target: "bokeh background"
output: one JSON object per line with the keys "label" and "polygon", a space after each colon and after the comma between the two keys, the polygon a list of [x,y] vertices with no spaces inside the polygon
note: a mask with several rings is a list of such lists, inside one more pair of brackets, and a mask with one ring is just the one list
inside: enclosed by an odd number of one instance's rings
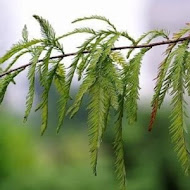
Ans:
{"label": "bokeh background", "polygon": [[[113,127],[110,126],[103,143],[100,153],[98,165],[98,176],[94,177],[91,170],[89,157],[85,102],[76,118],[72,120],[66,119],[63,129],[58,135],[55,133],[56,121],[56,104],[57,94],[52,86],[50,96],[50,114],[48,130],[42,138],[40,135],[40,118],[39,113],[32,114],[27,124],[22,124],[22,119],[24,111],[25,97],[27,92],[27,88],[26,71],[22,76],[18,77],[16,86],[10,85],[3,104],[0,108],[0,190],[98,190],[103,189],[110,190],[114,190],[118,189],[118,185],[114,171],[114,158],[112,146],[113,136]],[[71,31],[74,27],[70,22],[74,19],[83,16],[94,15],[94,14],[106,16],[120,29],[128,31],[132,36],[136,38],[144,32],[154,29],[166,29],[172,33],[178,30],[190,21],[190,0],[162,0],[158,1],[146,0],[135,0],[131,1],[127,0],[107,1],[98,0],[94,1],[80,0],[81,1],[71,0],[67,1],[59,0],[50,1],[44,0],[0,0],[0,56],[4,54],[11,45],[19,40],[23,26],[27,24],[32,37],[39,37],[40,33],[39,27],[32,17],[33,14],[37,14],[49,20],[56,30],[58,35]],[[155,47],[144,59],[141,75],[141,91],[140,96],[138,121],[135,125],[131,126],[126,125],[124,129],[124,142],[127,171],[128,189],[133,190],[190,190],[190,182],[189,178],[185,177],[174,152],[168,133],[169,120],[168,118],[170,109],[168,101],[159,113],[154,129],[151,133],[147,132],[147,127],[150,115],[150,103],[155,81],[152,80],[156,75],[158,65],[163,58],[162,54],[165,47]],[[77,37],[63,41],[65,52],[73,52],[83,39],[82,37],[78,36]],[[77,89],[76,81],[73,85],[73,95]],[[29,61],[24,59],[19,62],[17,66]],[[88,26],[105,27],[94,23]],[[38,92],[36,95],[36,103],[39,98]],[[69,58],[66,63],[72,61]]]}

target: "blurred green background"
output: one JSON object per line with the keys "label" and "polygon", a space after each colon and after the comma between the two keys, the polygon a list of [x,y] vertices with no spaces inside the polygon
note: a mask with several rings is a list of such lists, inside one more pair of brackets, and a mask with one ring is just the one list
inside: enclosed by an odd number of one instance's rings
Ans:
{"label": "blurred green background", "polygon": [[[0,111],[0,190],[95,190],[99,190],[103,189],[110,190],[115,190],[119,189],[114,170],[114,157],[112,145],[114,137],[113,126],[110,125],[105,137],[100,151],[98,163],[98,176],[93,176],[91,169],[88,148],[88,134],[86,121],[87,115],[85,108],[85,102],[81,110],[73,120],[66,119],[64,126],[58,136],[55,131],[56,125],[56,109],[55,105],[56,95],[53,90],[50,97],[50,109],[49,126],[44,136],[40,137],[40,113],[33,114],[27,124],[22,124],[22,117],[21,113],[11,112],[8,107],[4,104]],[[132,126],[125,125],[123,137],[125,145],[125,155],[127,171],[128,189],[133,190],[190,190],[190,182],[189,178],[184,176],[183,172],[174,152],[168,133],[169,119],[168,121],[169,113],[167,108],[162,109],[158,116],[154,129],[150,134],[147,130],[150,114],[150,107],[144,105],[139,108],[138,122]]]}

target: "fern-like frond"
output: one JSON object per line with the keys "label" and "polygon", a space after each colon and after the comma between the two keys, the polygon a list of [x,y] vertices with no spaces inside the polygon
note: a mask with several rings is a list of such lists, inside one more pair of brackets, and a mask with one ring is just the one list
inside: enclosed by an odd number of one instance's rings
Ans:
{"label": "fern-like frond", "polygon": [[152,108],[151,117],[148,128],[149,131],[151,131],[153,127],[153,125],[155,121],[158,109],[160,108],[162,104],[165,97],[166,93],[168,90],[169,89],[171,80],[170,79],[170,74],[167,74],[169,67],[169,66],[174,55],[174,54],[172,55],[168,54],[166,58],[162,61],[159,67],[159,70],[157,78],[155,87],[154,88],[154,93],[153,98],[151,104]]}
{"label": "fern-like frond", "polygon": [[62,59],[59,59],[56,64],[52,67],[48,73],[47,78],[47,80],[45,86],[43,86],[44,88],[42,96],[42,103],[40,104],[40,108],[42,111],[42,121],[41,130],[41,134],[42,136],[45,131],[47,127],[48,121],[48,97],[51,85],[53,81],[53,79],[55,75],[56,71],[61,60]]}
{"label": "fern-like frond", "polygon": [[45,57],[44,56],[42,67],[41,66],[42,71],[41,72],[43,73],[41,73],[43,77],[43,80],[40,82],[43,83],[44,86],[46,83],[48,72],[49,67],[50,57],[53,49],[51,46],[47,51]]}
{"label": "fern-like frond", "polygon": [[24,54],[29,53],[31,52],[28,50],[23,50],[25,51],[21,51],[18,55],[17,54],[11,62],[10,62],[5,70],[5,72],[9,70],[18,60],[18,59],[24,55]]}
{"label": "fern-like frond", "polygon": [[175,143],[175,150],[177,153],[179,159],[184,169],[186,174],[188,175],[190,171],[190,165],[189,154],[187,148],[185,136],[185,118],[187,115],[185,109],[185,105],[186,103],[184,99],[184,95],[185,75],[185,71],[184,62],[186,58],[186,49],[189,42],[185,42],[181,45],[179,45],[178,49],[178,54],[176,54],[175,59],[173,62],[171,69],[172,74],[171,79],[171,89],[172,87],[171,95],[173,96],[171,104],[172,104],[172,109],[170,118],[171,118],[170,132],[172,141],[173,142]]}
{"label": "fern-like frond", "polygon": [[90,43],[88,47],[89,47],[89,51],[88,55],[85,56],[87,57],[82,56],[81,58],[81,62],[79,64],[77,68],[78,78],[78,80],[80,80],[84,70],[88,67],[89,63],[93,60],[98,60],[101,55],[102,51],[100,52],[99,50],[101,49],[97,46],[100,46],[100,42],[109,35],[104,35],[103,37],[101,33],[96,39],[94,43]]}
{"label": "fern-like frond", "polygon": [[11,82],[12,82],[15,77],[22,71],[24,70],[22,69],[20,69],[10,74],[5,76],[4,78],[0,80],[0,104],[1,104],[4,98],[7,88],[10,83]]}
{"label": "fern-like frond", "polygon": [[171,63],[175,56],[180,56],[181,53],[182,57],[186,54],[186,50],[188,45],[186,41],[183,46],[180,46],[177,48],[172,52],[173,47],[170,46],[170,51],[166,50],[168,54],[166,58],[164,60],[160,65],[159,68],[159,72],[157,78],[156,85],[154,89],[155,93],[154,92],[153,99],[151,104],[152,106],[152,110],[151,117],[148,129],[151,131],[157,114],[158,109],[160,108],[163,102],[167,92],[168,91],[171,84],[171,76],[173,75],[173,71],[168,69]]}
{"label": "fern-like frond", "polygon": [[56,40],[56,35],[54,30],[53,28],[47,20],[43,18],[36,15],[32,16],[39,22],[41,28],[41,32],[44,39],[44,44],[50,47],[51,46],[52,46],[59,51],[64,54],[64,51],[62,46],[59,42],[57,38]]}
{"label": "fern-like frond", "polygon": [[120,95],[119,100],[119,108],[117,121],[115,123],[115,132],[114,149],[116,159],[115,164],[116,169],[115,169],[117,176],[118,179],[120,183],[120,188],[121,190],[125,190],[126,188],[126,171],[124,157],[124,151],[122,135],[122,123],[124,107],[124,96]]}
{"label": "fern-like frond", "polygon": [[105,16],[91,15],[93,16],[79,18],[73,21],[72,23],[75,23],[81,21],[87,20],[91,20],[95,19],[96,20],[100,20],[106,22],[110,27],[111,25],[111,29],[112,28],[116,31],[117,31],[116,27],[109,21],[110,20],[104,17]]}
{"label": "fern-like frond", "polygon": [[96,166],[97,166],[98,152],[102,139],[103,133],[105,130],[105,120],[106,108],[105,104],[106,100],[108,97],[101,85],[101,79],[99,79],[93,86],[90,90],[90,95],[91,99],[89,104],[88,107],[88,119],[89,131],[89,135],[90,139],[89,139],[91,158],[91,164],[94,174],[97,175]]}
{"label": "fern-like frond", "polygon": [[[102,46],[96,50],[98,51],[91,56],[91,61],[87,70],[87,74],[91,77],[91,80],[95,79],[96,81],[90,86],[89,93],[91,98],[90,103],[88,107],[89,112],[88,114],[88,118],[90,142],[91,163],[93,170],[96,176],[96,169],[98,153],[99,147],[102,140],[103,135],[105,131],[108,120],[109,110],[111,103],[117,110],[117,91],[115,87],[118,83],[119,78],[116,74],[116,69],[114,68],[113,61],[109,57],[110,52],[111,54],[111,49],[116,41],[120,36],[117,34],[108,39]],[[76,108],[78,109],[78,105]]]}
{"label": "fern-like frond", "polygon": [[[135,45],[138,45],[140,42],[148,37],[148,39],[145,44],[149,44],[152,40],[158,37],[162,37],[167,40],[169,39],[168,34],[166,31],[162,30],[153,30],[151,31],[150,31],[142,35],[135,43]],[[135,49],[133,48],[131,49],[130,49],[127,55],[127,58],[129,58],[132,53]]]}
{"label": "fern-like frond", "polygon": [[182,37],[186,34],[190,32],[190,26],[188,26],[186,27],[179,30],[181,31],[174,33],[172,38],[175,40],[176,40]]}
{"label": "fern-like frond", "polygon": [[113,62],[110,58],[111,49],[116,40],[118,39],[119,35],[115,35],[108,40],[102,47],[102,53],[98,60],[95,61],[89,65],[88,72],[95,73],[96,81],[90,89],[89,92],[91,98],[90,103],[88,107],[89,112],[88,117],[88,122],[90,129],[89,135],[90,139],[91,165],[96,176],[96,169],[98,153],[99,147],[102,140],[103,135],[106,129],[107,124],[109,116],[109,112],[110,106],[113,106],[117,111],[118,107],[118,96],[121,92],[117,89],[123,87],[120,81],[121,79],[118,74],[117,70],[114,66]]}
{"label": "fern-like frond", "polygon": [[101,48],[97,48],[97,50],[92,54],[90,58],[91,58],[89,62],[89,66],[87,68],[87,72],[89,72],[91,70],[95,70],[93,69],[97,66],[96,65],[99,61],[103,53],[103,49]]}
{"label": "fern-like frond", "polygon": [[136,42],[134,38],[132,38],[126,31],[124,32],[119,33],[122,34],[120,35],[126,38],[130,41],[131,41],[133,45],[136,45]]}
{"label": "fern-like frond", "polygon": [[96,64],[100,57],[103,52],[103,51],[101,48],[100,50],[101,42],[104,40],[110,35],[109,33],[103,34],[100,33],[97,37],[94,43],[91,43],[89,47],[89,52],[87,56],[81,59],[81,63],[80,61],[78,68],[77,66],[78,79],[80,80],[83,73],[85,69],[87,69],[89,64],[94,65]]}
{"label": "fern-like frond", "polygon": [[88,91],[94,83],[96,79],[96,78],[94,75],[93,77],[91,73],[87,75],[80,87],[79,91],[76,96],[75,100],[72,106],[68,109],[67,114],[70,114],[71,119],[78,111],[80,107],[82,100],[83,97],[85,93],[88,93]]}
{"label": "fern-like frond", "polygon": [[134,58],[130,60],[129,65],[129,76],[127,76],[127,81],[125,81],[126,85],[126,95],[125,93],[126,99],[126,107],[128,122],[129,124],[133,124],[137,119],[137,114],[138,106],[137,102],[139,98],[139,90],[140,88],[139,83],[139,79],[141,64],[143,57],[145,54],[149,49],[150,48],[145,48],[140,50],[140,52],[134,56]]}
{"label": "fern-like frond", "polygon": [[122,68],[126,65],[128,64],[125,59],[122,53],[118,51],[114,51],[110,53],[110,58],[116,63],[122,66]]}
{"label": "fern-like frond", "polygon": [[61,112],[63,108],[64,104],[63,103],[65,102],[62,102],[63,98],[64,96],[65,98],[66,88],[66,73],[65,69],[64,64],[59,63],[61,64],[59,64],[54,77],[54,83],[59,95],[59,99],[57,103],[58,107],[58,112],[59,116],[58,116],[60,120],[60,116],[62,115],[62,112]]}
{"label": "fern-like frond", "polygon": [[37,15],[33,15],[33,16],[38,22],[40,24],[42,36],[47,40],[50,41],[55,39],[55,32],[53,28],[47,20]]}
{"label": "fern-like frond", "polygon": [[149,44],[150,42],[158,37],[161,37],[165,39],[165,40],[169,40],[169,38],[168,33],[164,30],[155,30],[157,31],[153,31],[149,34],[151,34],[146,42],[146,44]]}
{"label": "fern-like frond", "polygon": [[[100,58],[100,59],[98,63],[100,65],[104,62],[107,57],[108,56],[109,56],[111,52],[111,48],[114,46],[115,42],[119,39],[120,35],[118,32],[117,34],[116,34],[106,41],[105,44],[102,45],[103,51],[103,53],[101,57]],[[92,64],[91,64],[92,67],[96,66]]]}
{"label": "fern-like frond", "polygon": [[39,43],[43,42],[43,40],[38,39],[34,39],[32,40],[27,42],[23,42],[23,41],[16,43],[18,44],[13,45],[11,49],[8,51],[7,51],[5,55],[2,55],[4,56],[0,58],[0,64],[3,63],[9,59],[14,55],[20,51],[28,48]]}
{"label": "fern-like frond", "polygon": [[41,119],[42,117],[41,128],[41,135],[43,135],[47,127],[48,123],[48,102],[43,106],[42,110]]}
{"label": "fern-like frond", "polygon": [[103,67],[104,73],[104,79],[103,79],[105,82],[105,90],[106,88],[108,92],[110,97],[110,103],[116,111],[118,108],[118,96],[122,94],[123,92],[123,83],[121,75],[122,75],[121,71],[120,71],[110,58],[109,55],[106,60],[104,62],[104,69]]}
{"label": "fern-like frond", "polygon": [[[190,31],[190,28],[188,24],[187,27],[180,29],[180,31],[173,34],[172,38],[173,40],[177,40],[182,37]],[[167,53],[168,53],[175,47],[177,43],[173,43],[175,44],[169,44],[167,49],[166,52]]]}
{"label": "fern-like frond", "polygon": [[29,41],[28,36],[28,30],[26,25],[24,25],[24,27],[22,31],[22,37],[25,42],[28,42]]}
{"label": "fern-like frond", "polygon": [[159,37],[163,37],[163,38],[168,40],[169,39],[168,34],[168,32],[164,30],[153,30],[151,31],[150,31],[146,33],[145,33],[135,42],[138,44],[143,40],[149,36],[147,43],[153,40],[154,38]]}
{"label": "fern-like frond", "polygon": [[[48,75],[50,74],[49,71],[49,65],[51,53],[53,49],[51,46],[47,51],[44,59],[43,60],[43,64],[39,67],[40,81],[41,86],[45,88],[44,89],[48,89],[43,92],[49,93],[48,92],[47,90],[49,90],[50,86],[48,85],[52,85],[47,83],[48,79]],[[46,105],[46,99],[41,98],[43,99],[42,100],[40,104],[39,104],[35,110],[36,111],[37,111],[43,107],[44,105],[45,103]],[[42,96],[43,98],[43,95]]]}
{"label": "fern-like frond", "polygon": [[59,104],[60,106],[58,123],[57,130],[57,134],[62,126],[66,111],[66,106],[68,101],[70,97],[70,86],[72,82],[75,72],[77,68],[78,63],[81,58],[82,55],[89,43],[91,43],[96,37],[97,36],[92,36],[84,42],[81,46],[70,67],[70,69],[66,77],[65,90],[65,91],[64,95],[60,97]]}
{"label": "fern-like frond", "polygon": [[57,68],[54,78],[54,82],[58,92],[60,93],[58,94],[62,94],[64,93],[64,89],[66,77],[66,75],[65,77],[66,73],[65,69],[64,64],[62,64],[60,63]]}
{"label": "fern-like frond", "polygon": [[73,31],[65,34],[57,38],[57,40],[60,40],[61,39],[72,35],[77,34],[83,33],[96,35],[96,31],[93,30],[93,29],[86,27],[84,28],[77,28]]}
{"label": "fern-like frond", "polygon": [[190,95],[190,52],[186,52],[187,54],[187,56],[185,64],[186,73],[185,74],[185,84],[189,97]]}
{"label": "fern-like frond", "polygon": [[29,88],[28,94],[26,98],[26,108],[24,118],[24,122],[26,122],[31,111],[31,110],[33,103],[35,91],[35,77],[36,65],[43,50],[43,48],[39,49],[41,50],[37,49],[33,50],[33,56],[31,62],[33,63],[30,66],[29,70],[28,71]]}

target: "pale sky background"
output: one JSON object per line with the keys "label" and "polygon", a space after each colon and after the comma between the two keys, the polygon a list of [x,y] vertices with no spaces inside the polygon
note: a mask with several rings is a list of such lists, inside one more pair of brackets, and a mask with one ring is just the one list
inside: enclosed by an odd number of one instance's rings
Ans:
{"label": "pale sky background", "polygon": [[[23,26],[27,24],[30,33],[32,37],[39,37],[40,33],[39,27],[32,15],[35,14],[39,15],[50,21],[58,35],[71,31],[76,27],[85,26],[85,23],[83,23],[74,25],[70,22],[79,17],[94,15],[95,14],[104,16],[108,18],[121,30],[127,30],[129,34],[136,38],[145,32],[151,29],[159,29],[164,28],[174,30],[178,30],[186,22],[190,21],[190,1],[188,0],[177,1],[177,0],[160,1],[144,0],[118,0],[114,1],[100,0],[96,0],[92,1],[88,0],[70,0],[66,1],[62,0],[55,0],[51,1],[45,0],[0,0],[0,15],[1,13],[0,21],[1,25],[0,30],[0,57],[14,43],[20,39]],[[149,98],[153,91],[154,83],[152,80],[156,75],[156,70],[161,59],[157,58],[163,52],[158,48],[152,52],[155,52],[145,57],[145,58],[141,72],[141,100],[144,101],[148,100],[150,102]],[[20,77],[18,77],[18,81],[16,86],[10,86],[6,99],[10,101],[12,106],[17,109],[24,109],[25,97],[27,93],[27,85],[26,72]],[[63,41],[64,48],[66,53],[75,51],[80,42],[83,37],[77,36],[77,37]],[[104,27],[104,25],[98,24],[96,22],[92,22],[87,26]],[[29,61],[25,60],[20,62],[19,62],[17,66]],[[150,62],[150,58],[154,60]],[[181,23],[180,27],[178,23]]]}

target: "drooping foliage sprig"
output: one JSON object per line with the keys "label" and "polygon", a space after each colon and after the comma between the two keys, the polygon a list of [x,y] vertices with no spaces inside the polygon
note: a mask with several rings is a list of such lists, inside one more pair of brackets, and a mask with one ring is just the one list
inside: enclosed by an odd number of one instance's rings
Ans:
{"label": "drooping foliage sprig", "polygon": [[[84,95],[89,95],[89,100],[87,108],[88,114],[88,118],[89,144],[91,164],[94,174],[97,175],[97,165],[99,149],[107,128],[114,122],[115,136],[113,142],[113,146],[115,154],[115,169],[120,185],[121,190],[126,189],[126,179],[125,154],[123,144],[123,137],[122,131],[126,124],[125,118],[129,124],[133,124],[137,119],[138,104],[140,87],[139,83],[139,79],[143,57],[152,47],[159,45],[168,44],[166,51],[166,56],[160,65],[152,102],[152,111],[149,126],[149,131],[151,131],[158,111],[163,103],[168,92],[172,96],[171,104],[172,108],[170,117],[171,123],[169,130],[171,134],[171,138],[175,145],[175,149],[186,174],[188,175],[190,171],[189,151],[186,139],[188,136],[188,131],[185,122],[187,115],[185,96],[186,91],[190,96],[190,64],[189,39],[190,26],[188,23],[185,28],[174,34],[170,41],[168,33],[163,30],[158,31],[154,30],[143,34],[139,39],[135,40],[125,31],[118,31],[114,25],[105,17],[96,15],[77,19],[72,23],[87,21],[92,19],[105,22],[109,28],[105,30],[96,30],[87,27],[81,28],[77,28],[73,31],[57,37],[53,28],[48,21],[41,17],[33,15],[41,27],[42,39],[29,39],[27,27],[25,26],[22,33],[22,40],[16,44],[4,55],[0,59],[0,63],[2,67],[0,71],[0,103],[2,103],[7,88],[10,83],[15,83],[14,79],[18,75],[28,66],[28,74],[29,88],[26,100],[26,108],[23,121],[27,121],[33,106],[35,95],[35,84],[38,76],[40,84],[43,89],[41,96],[41,100],[35,111],[41,111],[41,134],[44,133],[48,125],[48,97],[51,86],[54,85],[59,93],[58,108],[58,121],[57,132],[59,132],[64,120],[65,116],[69,115],[71,119],[79,111]],[[61,40],[71,35],[86,33],[89,37],[81,44],[76,53],[65,54]],[[68,105],[72,98],[70,92],[72,81],[76,73],[81,84],[72,104],[69,108]],[[17,68],[13,68],[20,58],[26,54],[30,54],[31,58],[29,64]],[[130,45],[125,47],[115,47],[115,44],[121,39],[126,39]],[[64,58],[68,56],[74,56],[74,58],[69,66],[64,64]],[[161,42],[151,42],[159,37],[165,40]],[[126,55],[120,52],[121,49],[128,49]],[[137,47],[140,51],[134,51]],[[59,52],[60,55],[54,54]]]}

